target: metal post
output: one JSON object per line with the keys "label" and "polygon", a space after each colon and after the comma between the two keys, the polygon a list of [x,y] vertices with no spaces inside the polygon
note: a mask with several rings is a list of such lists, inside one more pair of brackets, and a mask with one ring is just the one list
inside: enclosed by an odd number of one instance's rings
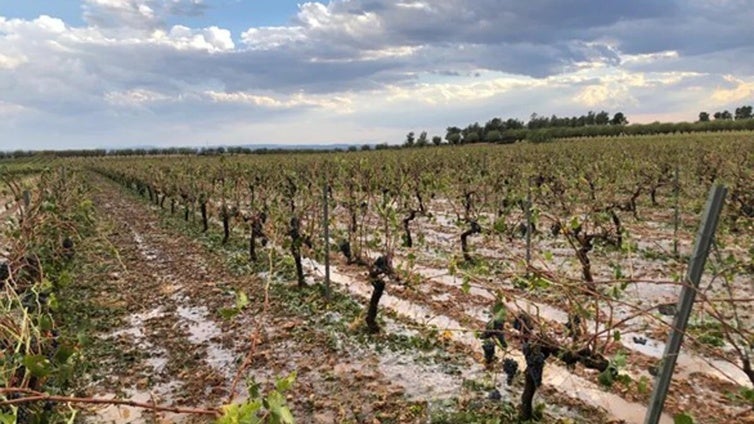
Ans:
{"label": "metal post", "polygon": [[705,265],[727,191],[724,186],[716,186],[711,189],[696,238],[694,250],[690,260],[688,269],[678,306],[678,311],[663,356],[662,364],[657,377],[644,422],[646,424],[657,424],[660,419],[678,354],[681,346],[696,294]]}
{"label": "metal post", "polygon": [[325,181],[323,191],[323,205],[324,247],[325,281],[325,298],[329,300],[330,298],[330,262],[329,224],[328,197],[329,186],[326,179]]}
{"label": "metal post", "polygon": [[676,164],[674,175],[674,223],[673,254],[676,259],[680,258],[679,257],[678,244],[678,233],[680,220],[679,201],[679,168]]}
{"label": "metal post", "polygon": [[527,196],[525,205],[526,225],[526,274],[528,277],[531,263],[531,237],[532,229],[531,206],[532,206],[531,199],[531,190],[529,186],[527,189]]}

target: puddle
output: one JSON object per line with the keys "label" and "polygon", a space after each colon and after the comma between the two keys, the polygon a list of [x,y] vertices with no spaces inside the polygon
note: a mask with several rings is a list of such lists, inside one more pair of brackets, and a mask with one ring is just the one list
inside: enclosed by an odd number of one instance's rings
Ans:
{"label": "puddle", "polygon": [[189,322],[188,327],[188,340],[195,344],[202,344],[221,334],[221,329],[211,320],[206,317],[209,315],[206,307],[195,307],[179,306],[176,310],[177,315],[184,320]]}
{"label": "puddle", "polygon": [[[694,355],[690,355],[681,351],[677,358],[675,372],[677,376],[688,379],[695,373],[700,373],[715,377],[724,381],[730,381],[746,388],[751,383],[747,375],[735,365],[729,362],[705,358]],[[622,344],[631,349],[649,356],[659,359],[663,357],[666,344],[655,340],[647,339],[647,343],[644,345],[633,343],[633,337],[645,337],[637,333],[624,333],[621,339]]]}
{"label": "puddle", "polygon": [[151,343],[145,341],[144,326],[146,321],[164,316],[165,314],[160,306],[147,312],[131,314],[128,318],[128,324],[123,328],[113,332],[106,336],[106,338],[116,338],[125,335],[131,335],[136,341],[141,343],[146,346],[151,346]]}
{"label": "puddle", "polygon": [[146,244],[142,236],[136,232],[132,230],[133,237],[139,251],[145,259],[150,260],[154,260],[158,258],[157,252]]}
{"label": "puddle", "polygon": [[[472,379],[477,380],[485,377],[485,369],[480,365],[476,364],[470,368],[465,369],[462,374],[453,375],[445,372],[437,365],[424,365],[416,363],[416,359],[408,355],[392,352],[384,352],[380,354],[378,367],[380,371],[387,379],[403,388],[407,398],[412,401],[436,401],[450,399],[458,395],[465,379]],[[507,391],[501,390],[505,400],[510,400]]]}
{"label": "puddle", "polygon": [[[233,352],[211,340],[222,335],[222,330],[209,316],[209,312],[207,308],[203,306],[199,307],[192,307],[183,305],[176,308],[176,313],[183,321],[188,323],[188,340],[195,345],[206,345],[207,355],[205,360],[208,365],[220,372],[228,379],[232,378],[232,374],[235,361],[235,356]],[[185,300],[172,296],[178,301]]]}

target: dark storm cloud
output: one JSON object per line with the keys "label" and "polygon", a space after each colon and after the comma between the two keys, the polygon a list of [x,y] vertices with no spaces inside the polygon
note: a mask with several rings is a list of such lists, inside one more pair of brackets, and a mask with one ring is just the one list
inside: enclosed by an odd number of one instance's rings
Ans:
{"label": "dark storm cloud", "polygon": [[546,44],[580,37],[588,29],[608,26],[623,21],[672,16],[678,13],[680,9],[676,2],[647,0],[612,2],[596,0],[575,0],[571,1],[543,0],[522,1],[518,0],[479,0],[471,2],[459,0],[441,1],[407,1],[403,2],[387,1],[380,2],[355,0],[345,2],[337,1],[330,4],[332,14],[344,14],[375,13],[381,17],[387,38],[395,42],[426,43],[460,42],[480,44],[513,43],[521,42]]}

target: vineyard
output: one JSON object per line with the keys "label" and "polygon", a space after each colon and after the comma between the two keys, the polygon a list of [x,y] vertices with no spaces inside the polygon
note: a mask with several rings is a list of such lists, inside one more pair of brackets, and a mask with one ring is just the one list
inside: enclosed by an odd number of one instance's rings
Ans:
{"label": "vineyard", "polygon": [[0,422],[26,422],[178,422],[350,422],[642,422],[673,321],[707,194],[716,183],[726,186],[728,192],[660,422],[754,423],[754,165],[754,137],[749,132],[566,140],[549,144],[484,145],[318,154],[63,158],[26,162],[0,161],[2,234],[0,244],[3,311],[0,330]]}

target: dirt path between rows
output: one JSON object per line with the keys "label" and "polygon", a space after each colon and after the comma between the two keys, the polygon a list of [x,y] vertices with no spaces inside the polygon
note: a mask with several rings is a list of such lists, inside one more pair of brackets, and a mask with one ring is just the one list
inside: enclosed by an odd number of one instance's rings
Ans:
{"label": "dirt path between rows", "polygon": [[[373,354],[334,347],[330,336],[314,328],[306,330],[306,338],[301,337],[301,329],[307,325],[299,318],[291,315],[273,298],[266,314],[261,314],[263,307],[263,283],[259,278],[233,275],[224,269],[220,258],[189,238],[159,226],[159,214],[108,181],[95,176],[95,192],[93,198],[101,216],[110,223],[109,240],[117,249],[124,269],[110,272],[109,281],[103,282],[103,296],[110,304],[119,306],[121,324],[108,333],[96,335],[100,342],[113,345],[101,379],[94,378],[89,390],[92,396],[107,398],[117,397],[137,401],[196,407],[217,407],[228,399],[231,382],[251,344],[249,337],[256,326],[262,328],[249,374],[261,382],[269,382],[294,370],[298,373],[291,401],[298,423],[370,422],[387,417],[400,422],[412,422],[409,418],[399,416],[408,409],[401,389],[387,381],[375,367],[377,360]],[[113,406],[92,411],[89,422],[207,422],[206,418],[189,417],[163,414],[159,417],[133,408]],[[249,292],[250,304],[241,315],[230,321],[223,320],[217,311],[235,305],[235,291]],[[247,392],[242,380],[238,393]]]}

